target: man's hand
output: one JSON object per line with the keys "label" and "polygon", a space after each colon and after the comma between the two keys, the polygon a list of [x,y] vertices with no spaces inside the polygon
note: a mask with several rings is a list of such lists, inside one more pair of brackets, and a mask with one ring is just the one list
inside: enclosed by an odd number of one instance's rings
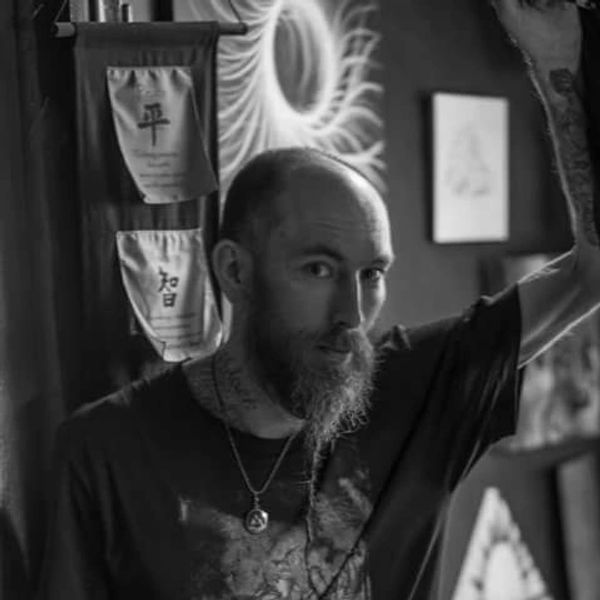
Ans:
{"label": "man's hand", "polygon": [[521,50],[535,71],[546,71],[558,69],[568,69],[571,73],[576,74],[580,63],[582,32],[577,6],[562,0],[492,0],[499,18],[512,40]]}

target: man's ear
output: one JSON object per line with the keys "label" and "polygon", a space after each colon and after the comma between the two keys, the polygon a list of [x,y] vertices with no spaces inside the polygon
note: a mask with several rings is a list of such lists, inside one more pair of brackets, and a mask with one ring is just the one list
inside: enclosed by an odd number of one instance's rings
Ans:
{"label": "man's ear", "polygon": [[212,266],[220,288],[230,302],[234,304],[249,294],[252,277],[252,257],[248,250],[233,240],[225,239],[221,239],[214,247],[212,253]]}

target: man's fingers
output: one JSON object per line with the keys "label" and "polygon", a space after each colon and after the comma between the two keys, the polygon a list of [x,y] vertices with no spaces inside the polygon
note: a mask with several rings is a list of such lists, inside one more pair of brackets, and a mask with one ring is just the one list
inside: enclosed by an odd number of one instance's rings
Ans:
{"label": "man's fingers", "polygon": [[581,29],[578,8],[574,3],[563,0],[491,0],[498,17],[512,43],[516,44],[528,62],[540,64],[567,64],[572,67],[578,63],[580,52]]}

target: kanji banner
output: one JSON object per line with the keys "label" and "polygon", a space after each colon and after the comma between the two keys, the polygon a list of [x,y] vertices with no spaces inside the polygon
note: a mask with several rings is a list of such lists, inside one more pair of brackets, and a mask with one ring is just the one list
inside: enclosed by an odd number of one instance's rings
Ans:
{"label": "kanji banner", "polygon": [[184,201],[199,197],[216,189],[216,179],[206,155],[203,137],[193,93],[193,82],[189,67],[107,67],[107,80],[116,134],[124,160],[134,181],[144,200],[149,203],[164,203]]}
{"label": "kanji banner", "polygon": [[192,357],[208,355],[216,349],[221,339],[221,326],[208,272],[201,229],[181,231],[140,231],[118,232],[116,237],[123,281],[131,306],[142,329],[156,351],[166,362],[177,362]]}
{"label": "kanji banner", "polygon": [[[119,231],[168,231],[201,229],[205,255],[209,256],[215,241],[218,227],[218,196],[212,192],[217,165],[216,86],[215,60],[219,28],[216,23],[78,23],[74,52],[76,109],[77,161],[81,255],[83,366],[81,377],[82,401],[94,399],[142,376],[148,376],[164,368],[164,362],[139,318],[124,286],[116,236]],[[130,134],[140,124],[145,125],[134,132],[137,138],[129,147],[152,148],[154,134],[157,152],[171,154],[184,148],[188,158],[168,156],[141,157],[138,170],[128,165],[119,139],[111,93],[121,102],[119,119],[129,120]],[[176,137],[188,126],[192,127],[182,146],[174,146]],[[141,176],[153,172],[155,184],[160,181],[169,183],[163,188],[153,186],[152,177]],[[185,170],[187,175],[177,182],[175,175]],[[172,123],[180,132],[169,131]]]}

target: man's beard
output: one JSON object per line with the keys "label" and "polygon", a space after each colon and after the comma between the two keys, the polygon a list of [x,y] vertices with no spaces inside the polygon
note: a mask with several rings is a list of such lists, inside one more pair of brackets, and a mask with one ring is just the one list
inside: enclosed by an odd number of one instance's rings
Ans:
{"label": "man's beard", "polygon": [[[269,298],[266,289],[257,285],[254,290],[253,307],[246,328],[246,340],[248,356],[254,371],[262,385],[275,391],[279,404],[291,414],[306,421],[305,436],[307,450],[312,453],[318,452],[342,434],[357,430],[366,420],[368,412],[376,367],[375,352],[371,341],[365,332],[338,326],[324,333],[289,332],[279,317],[275,302]],[[344,361],[330,360],[318,350],[320,346],[349,349],[350,356]]]}

